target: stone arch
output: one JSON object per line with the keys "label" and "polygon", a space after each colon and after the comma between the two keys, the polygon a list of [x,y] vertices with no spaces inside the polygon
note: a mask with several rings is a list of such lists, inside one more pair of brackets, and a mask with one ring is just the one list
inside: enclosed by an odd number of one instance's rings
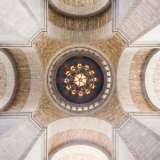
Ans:
{"label": "stone arch", "polygon": [[[84,145],[88,143],[89,144],[91,144],[99,146],[100,148],[104,148],[107,153],[108,153],[108,157],[111,157],[112,151],[111,152],[112,140],[112,125],[106,121],[95,118],[87,117],[72,117],[68,118],[65,118],[54,121],[48,124],[47,123],[48,133],[48,152],[49,156],[52,155],[55,150],[57,151],[60,149],[57,149],[65,144],[69,146],[73,144],[75,145],[78,144]],[[86,137],[93,136],[90,134],[93,134],[94,138],[98,140],[100,136],[104,136],[102,144],[106,138],[106,145],[110,145],[110,147],[106,146],[103,147],[103,145],[98,144],[96,140],[91,139],[87,141],[88,140],[84,138]],[[77,136],[74,140],[74,137],[70,137],[70,135],[73,136],[76,134],[74,133],[75,131],[77,135],[80,134],[85,134],[82,136]],[[57,142],[57,137],[60,141],[62,138],[62,142],[58,143],[55,146],[55,138]],[[54,141],[53,143],[51,142]],[[110,148],[109,150],[107,149]],[[97,135],[97,139],[96,137]]]}
{"label": "stone arch", "polygon": [[144,92],[148,102],[154,110],[160,110],[160,102],[157,96],[156,92],[154,88],[154,74],[155,68],[160,58],[160,50],[159,49],[152,51],[152,52],[148,58],[145,65],[143,76],[143,86]]}
{"label": "stone arch", "polygon": [[63,14],[73,16],[92,16],[101,12],[109,6],[110,2],[110,0],[101,0],[98,2],[92,5],[82,7],[72,6],[69,5],[62,2],[58,0],[49,0],[49,2],[54,8],[55,9],[57,10]]}
{"label": "stone arch", "polygon": [[0,58],[2,62],[3,63],[6,70],[7,78],[7,82],[5,92],[0,102],[0,111],[3,110],[8,107],[8,106],[11,102],[13,100],[16,88],[16,71],[13,60],[12,59],[9,55],[10,54],[8,54],[2,50],[0,50]]}
{"label": "stone arch", "polygon": [[133,100],[132,100],[130,91],[129,86],[129,75],[130,67],[132,60],[134,56],[137,52],[140,49],[138,48],[127,48],[125,49],[124,49],[121,55],[118,66],[117,73],[117,83],[118,97],[122,107],[125,112],[130,112],[134,111],[137,112],[139,111],[134,104]]}
{"label": "stone arch", "polygon": [[39,106],[40,100],[42,94],[43,82],[43,70],[40,58],[38,52],[38,51],[35,46],[33,47],[25,47],[20,49],[24,52],[24,53],[27,58],[29,64],[31,76],[31,83],[29,95],[27,101],[25,105],[21,110],[21,112],[31,112],[36,113],[36,110],[37,112]]}
{"label": "stone arch", "polygon": [[49,157],[49,160],[58,160],[62,158],[64,158],[68,156],[72,156],[73,154],[77,154],[81,153],[89,155],[91,155],[93,159],[94,156],[94,159],[106,160],[110,160],[111,158],[105,150],[95,145],[89,144],[84,144],[86,145],[80,144],[74,145],[74,144],[69,146],[65,145],[60,148],[59,149],[57,152],[53,152]]}

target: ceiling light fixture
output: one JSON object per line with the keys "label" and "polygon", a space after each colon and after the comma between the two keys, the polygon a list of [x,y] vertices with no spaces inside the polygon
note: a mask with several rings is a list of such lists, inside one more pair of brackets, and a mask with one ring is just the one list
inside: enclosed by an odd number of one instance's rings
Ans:
{"label": "ceiling light fixture", "polygon": [[66,76],[64,80],[64,83],[66,83],[66,89],[69,90],[70,90],[71,94],[74,95],[83,96],[85,94],[90,94],[91,90],[94,89],[95,89],[95,83],[97,80],[97,79],[94,74],[95,73],[92,69],[91,71],[88,65],[82,66],[82,64],[78,64],[77,66],[71,66],[69,71],[66,71]]}

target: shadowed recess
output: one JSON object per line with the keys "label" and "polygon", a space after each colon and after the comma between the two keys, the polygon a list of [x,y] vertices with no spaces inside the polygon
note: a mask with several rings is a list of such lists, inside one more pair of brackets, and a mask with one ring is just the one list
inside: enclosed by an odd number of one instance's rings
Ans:
{"label": "shadowed recess", "polygon": [[[59,68],[56,75],[56,82],[57,88],[62,97],[69,101],[73,103],[80,104],[87,103],[93,100],[98,96],[101,91],[103,87],[104,80],[104,76],[102,71],[100,67],[97,62],[96,62],[92,59],[88,57],[82,56],[84,57],[73,57],[66,60]],[[83,73],[85,78],[86,78],[86,82],[84,85],[80,86],[77,85],[74,79],[81,73]],[[79,65],[80,64],[83,66],[88,66],[89,70],[86,69],[88,68],[81,68],[74,71],[70,71],[70,67]],[[94,71],[94,78],[92,78],[89,72],[90,71]],[[66,72],[72,72],[68,80],[67,77]],[[81,96],[80,97],[78,93],[80,93],[84,91],[84,94]],[[68,86],[72,88],[74,90],[72,91],[66,88],[68,87]],[[69,82],[70,80],[69,84],[63,81],[67,79]],[[96,80],[93,85],[93,83],[92,79],[96,78]],[[95,88],[90,88],[91,85],[95,86]],[[72,93],[73,91],[77,92],[77,93],[73,94]],[[86,92],[85,91],[89,91],[89,93],[85,93]]]}
{"label": "shadowed recess", "polygon": [[5,111],[19,111],[23,108],[27,101],[29,94],[31,82],[30,68],[28,62],[27,58],[26,57],[22,51],[23,50],[21,50],[17,48],[8,48],[4,50],[9,53],[12,57],[15,63],[16,68],[17,72],[17,88],[15,96],[11,104]]}

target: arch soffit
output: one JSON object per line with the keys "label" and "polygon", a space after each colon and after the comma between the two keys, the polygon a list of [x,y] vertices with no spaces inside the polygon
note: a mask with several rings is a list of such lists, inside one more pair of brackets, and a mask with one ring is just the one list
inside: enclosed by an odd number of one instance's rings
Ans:
{"label": "arch soffit", "polygon": [[81,7],[73,6],[68,5],[58,0],[49,0],[50,5],[59,12],[66,15],[71,16],[82,16],[80,17],[92,16],[101,12],[109,6],[111,2],[110,0],[101,0],[98,2],[92,5],[88,6]]}
{"label": "arch soffit", "polygon": [[96,145],[89,143],[85,143],[87,144],[74,144],[66,145],[66,144],[61,146],[54,151],[49,155],[49,160],[53,160],[53,157],[56,160],[57,160],[65,156],[76,153],[82,153],[89,154],[100,159],[107,160],[111,160],[111,156],[102,148]]}
{"label": "arch soffit", "polygon": [[33,44],[33,47],[26,47],[20,48],[23,52],[27,58],[29,64],[31,76],[31,83],[29,95],[27,101],[25,105],[21,110],[21,112],[33,112],[34,115],[38,109],[42,93],[43,89],[43,69],[41,60],[39,56],[38,50]]}
{"label": "arch soffit", "polygon": [[10,55],[5,52],[1,49],[0,52],[0,58],[2,62],[4,65],[6,72],[7,78],[7,82],[5,92],[0,102],[0,111],[1,111],[8,107],[9,105],[12,101],[14,97],[16,89],[16,70],[14,62]]}
{"label": "arch soffit", "polygon": [[[72,117],[68,118],[65,118],[57,120],[52,122],[47,125],[48,141],[55,135],[61,132],[71,130],[77,129],[81,129],[90,130],[102,133],[103,134],[108,137],[112,142],[112,125],[106,121],[95,118],[89,117]],[[99,149],[100,151],[102,147],[93,143],[85,142],[85,144],[82,140],[82,142],[78,142],[68,143],[64,146],[63,145],[59,147],[52,151],[49,155],[50,160],[51,160],[55,153],[59,151],[63,148],[67,146],[78,145],[76,144],[82,145],[88,145]],[[111,159],[111,156],[109,152],[105,150],[102,150],[108,158],[109,159]]]}
{"label": "arch soffit", "polygon": [[130,68],[132,61],[133,57],[135,56],[137,52],[140,48],[125,48],[123,51],[119,60],[119,62],[117,70],[117,85],[118,95],[119,101],[123,110],[126,112],[139,112],[139,111],[135,105],[132,99],[129,86],[129,78]]}
{"label": "arch soffit", "polygon": [[112,125],[106,121],[95,118],[87,117],[69,117],[71,118],[66,118],[58,120],[55,121],[50,123],[47,125],[48,131],[48,140],[53,136],[57,134],[58,133],[68,130],[75,129],[86,129],[96,131],[101,133],[105,135],[111,139],[112,141]]}
{"label": "arch soffit", "polygon": [[158,62],[160,58],[160,49],[155,49],[157,50],[152,51],[150,55],[146,61],[145,66],[143,72],[143,77],[142,79],[143,83],[143,87],[142,85],[144,92],[145,96],[147,100],[150,105],[154,110],[158,110],[159,112],[160,108],[160,102],[158,98],[157,97],[156,93],[154,89],[153,78],[154,72],[156,65]]}

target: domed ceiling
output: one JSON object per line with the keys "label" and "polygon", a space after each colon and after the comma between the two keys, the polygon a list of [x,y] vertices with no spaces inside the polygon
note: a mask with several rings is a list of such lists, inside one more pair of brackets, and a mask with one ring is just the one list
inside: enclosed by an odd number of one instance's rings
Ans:
{"label": "domed ceiling", "polygon": [[63,62],[63,63],[59,68],[56,75],[56,82],[58,90],[63,97],[64,98],[69,101],[73,103],[80,104],[87,103],[91,101],[97,97],[101,91],[103,87],[104,80],[104,76],[102,71],[99,65],[92,59],[88,57],[84,56],[80,57],[75,56],[70,58]]}
{"label": "domed ceiling", "polygon": [[[17,147],[17,154],[14,154],[13,159],[27,158],[28,155],[41,156],[43,151],[46,157],[55,160],[56,152],[62,157],[57,160],[75,159],[93,159],[109,160],[122,153],[127,156],[126,148],[122,147],[124,143],[130,152],[128,145],[133,146],[130,142],[130,133],[134,140],[140,135],[145,142],[144,131],[138,134],[131,134],[136,131],[136,127],[148,132],[146,135],[152,134],[137,121],[134,116],[130,117],[130,112],[136,115],[135,111],[143,118],[143,114],[153,115],[153,107],[149,104],[143,89],[143,69],[147,58],[151,52],[150,48],[143,48],[139,49],[140,45],[136,46],[136,40],[157,23],[155,19],[156,14],[144,12],[144,19],[141,18],[141,12],[137,12],[142,9],[152,8],[149,1],[146,8],[143,1],[130,3],[122,3],[118,1],[102,0],[56,0],[40,1],[36,1],[32,3],[15,0],[11,5],[1,5],[5,12],[5,6],[11,6],[3,17],[3,27],[14,34],[10,42],[2,37],[2,42],[6,45],[1,46],[6,54],[11,56],[14,66],[11,62],[11,72],[7,74],[8,69],[0,65],[1,74],[6,74],[6,87],[3,86],[6,93],[7,87],[10,94],[5,102],[8,102],[2,106],[2,114],[20,119],[19,115],[30,114],[28,119],[25,119],[24,125],[16,125],[12,131],[16,136],[10,136],[12,145]],[[76,145],[86,145],[105,152],[105,157],[95,158],[96,152],[92,150],[91,154],[84,151],[90,151],[82,146],[83,152],[63,155],[62,150]],[[3,146],[9,157],[11,153],[7,152],[10,144],[6,142]],[[155,79],[158,84],[159,75],[157,75],[159,64],[155,72]],[[135,144],[131,152],[140,153]],[[147,142],[142,151],[150,148]],[[34,152],[33,146],[37,149],[37,145],[42,148]],[[0,103],[4,96],[4,90],[1,95]],[[15,137],[19,137],[20,141],[14,141]],[[146,17],[151,17],[152,21],[148,21]],[[10,39],[6,36],[8,32],[4,32],[4,37]],[[158,86],[155,83],[157,92],[159,94]],[[72,148],[67,151],[73,151],[77,148]],[[28,137],[33,130],[33,136]],[[143,113],[138,111],[150,111]],[[127,12],[121,13],[122,9]],[[41,11],[46,12],[40,15]],[[7,159],[5,154],[3,159]],[[24,147],[20,146],[25,143]],[[10,4],[7,0],[6,4]],[[42,9],[38,7],[42,5]],[[15,11],[19,8],[19,12]],[[144,156],[144,152],[140,155]],[[131,130],[127,131],[133,126]]]}
{"label": "domed ceiling", "polygon": [[112,89],[113,83],[112,78],[113,80],[113,75],[111,72],[111,65],[106,58],[102,54],[86,48],[72,48],[61,53],[55,58],[53,57],[50,62],[46,71],[48,74],[48,87],[45,89],[49,90],[49,96],[54,104],[58,107],[62,108],[68,111],[69,110],[73,112],[86,112],[104,104],[108,98]]}

